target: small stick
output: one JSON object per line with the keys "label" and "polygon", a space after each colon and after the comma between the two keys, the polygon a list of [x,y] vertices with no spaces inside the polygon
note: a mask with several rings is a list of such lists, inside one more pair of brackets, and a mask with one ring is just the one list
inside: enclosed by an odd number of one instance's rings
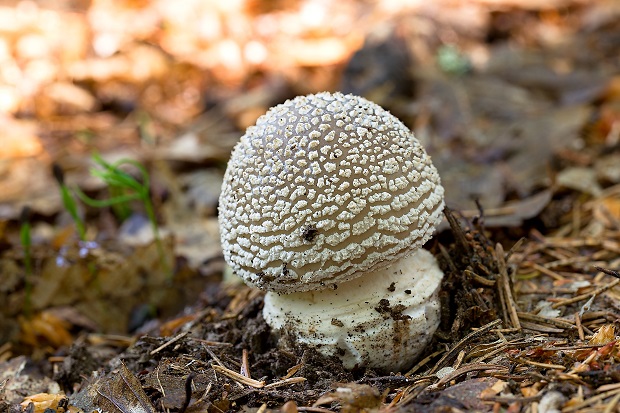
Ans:
{"label": "small stick", "polygon": [[452,367],[456,370],[456,369],[460,368],[462,363],[464,358],[465,358],[466,354],[464,350],[461,350],[457,356],[457,358],[455,362]]}
{"label": "small stick", "polygon": [[[218,370],[214,368],[216,367],[220,367],[224,369],[228,370],[221,361],[213,352],[208,346],[204,346],[205,349],[209,354],[213,360],[214,361],[219,365],[217,366],[210,366],[217,372]],[[236,382],[239,388],[243,388],[242,384],[238,382]],[[239,375],[242,377],[244,376]],[[239,373],[234,373],[237,374]]]}
{"label": "small stick", "polygon": [[453,235],[454,233],[456,243],[462,248],[464,252],[470,253],[470,246],[458,221],[453,214],[451,209],[444,207],[444,214],[451,228]]}
{"label": "small stick", "polygon": [[566,279],[559,274],[553,271],[534,262],[528,262],[527,264],[534,269],[556,280],[561,281],[565,280]]}
{"label": "small stick", "polygon": [[263,389],[268,389],[280,387],[292,384],[295,384],[303,382],[307,380],[306,378],[302,377],[291,377],[293,378],[284,379],[273,383],[267,384],[263,386]]}
{"label": "small stick", "polygon": [[287,370],[287,374],[283,377],[281,377],[281,380],[284,380],[289,378],[296,374],[299,369],[303,366],[303,362],[292,367]]}
{"label": "small stick", "polygon": [[576,411],[582,408],[590,405],[596,402],[606,399],[607,397],[614,396],[620,394],[620,389],[618,389],[599,394],[599,395],[587,399],[581,402],[562,409],[562,413],[567,413]]}
{"label": "small stick", "polygon": [[507,270],[506,263],[504,257],[504,251],[501,244],[497,243],[496,246],[496,258],[499,266],[500,278],[502,281],[504,292],[511,322],[514,328],[521,330],[521,327],[517,313],[518,310],[511,287],[510,280]]}
{"label": "small stick", "polygon": [[417,371],[431,360],[443,352],[443,350],[438,350],[426,357],[422,360],[420,361],[406,373],[405,372],[404,376],[408,377],[415,373]]}
{"label": "small stick", "polygon": [[533,314],[530,313],[518,312],[518,316],[523,319],[544,324],[548,324],[553,325],[560,328],[568,329],[572,329],[576,327],[576,326],[568,321],[562,320],[555,318],[548,318]]}
{"label": "small stick", "polygon": [[513,245],[507,253],[505,257],[505,261],[508,262],[514,253],[516,251],[520,248],[525,241],[527,239],[524,237],[522,237]]}
{"label": "small stick", "polygon": [[215,371],[219,372],[228,377],[240,383],[248,385],[255,388],[262,388],[265,386],[265,382],[252,379],[246,377],[234,371],[222,366],[216,365],[212,365],[212,367]]}
{"label": "small stick", "polygon": [[617,394],[609,403],[606,407],[603,413],[612,413],[617,410],[615,410],[620,400],[620,394]]}
{"label": "small stick", "polygon": [[172,344],[178,341],[182,338],[189,334],[189,331],[186,331],[179,334],[173,338],[162,345],[155,349],[150,352],[150,355],[153,355],[157,353]]}
{"label": "small stick", "polygon": [[607,275],[614,276],[612,277],[620,278],[620,272],[613,270],[605,269],[601,267],[595,266],[594,267],[595,269]]}
{"label": "small stick", "polygon": [[472,278],[472,279],[480,284],[488,287],[492,287],[496,285],[497,280],[493,280],[487,279],[479,275],[468,269],[465,269],[463,273],[468,276]]}
{"label": "small stick", "polygon": [[205,350],[208,352],[211,357],[219,366],[224,367],[223,363],[220,360],[215,354],[208,346],[204,346]]}
{"label": "small stick", "polygon": [[584,341],[585,340],[585,336],[581,322],[581,318],[578,311],[575,314],[575,323],[577,327],[580,340]]}
{"label": "small stick", "polygon": [[497,364],[473,363],[464,366],[448,374],[439,380],[436,384],[430,387],[439,387],[462,375],[475,371],[482,371],[486,370],[495,369],[507,370],[509,369],[505,366]]}
{"label": "small stick", "polygon": [[561,365],[557,365],[553,364],[536,362],[532,361],[519,357],[517,357],[516,360],[524,364],[527,364],[547,369],[561,370],[562,371],[566,369],[566,367]]}
{"label": "small stick", "polygon": [[498,325],[503,321],[497,319],[483,326],[472,332],[467,335],[462,339],[440,359],[430,371],[430,374],[433,374],[445,365],[443,364],[450,359],[456,351],[458,351],[466,342],[474,337],[482,334],[493,328]]}
{"label": "small stick", "polygon": [[319,407],[318,407],[299,406],[298,405],[297,410],[301,412],[306,412],[325,413],[335,413],[331,410]]}
{"label": "small stick", "polygon": [[595,290],[588,293],[583,294],[561,301],[555,302],[557,303],[552,304],[551,308],[555,309],[559,307],[569,305],[583,300],[588,299],[612,288],[619,284],[620,284],[620,278],[619,278],[604,286],[600,287]]}
{"label": "small stick", "polygon": [[205,400],[209,393],[212,387],[212,382],[209,382],[202,396],[196,402],[196,404],[202,403]]}
{"label": "small stick", "polygon": [[249,363],[248,356],[248,352],[245,348],[242,351],[242,362],[240,372],[243,376],[250,378],[251,378]]}
{"label": "small stick", "polygon": [[508,310],[506,301],[501,284],[502,279],[501,278],[499,279],[500,283],[497,284],[498,288],[498,296],[502,312],[503,323],[504,325],[508,325]]}

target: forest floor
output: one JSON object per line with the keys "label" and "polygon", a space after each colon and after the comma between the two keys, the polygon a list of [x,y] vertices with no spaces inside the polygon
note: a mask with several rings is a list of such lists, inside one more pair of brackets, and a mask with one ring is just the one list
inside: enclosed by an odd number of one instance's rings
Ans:
{"label": "forest floor", "polygon": [[[0,412],[59,412],[222,412],[390,412],[411,411],[620,412],[620,233],[620,3],[614,0],[444,0],[435,2],[289,1],[44,0],[3,2],[0,10]],[[337,358],[329,359],[308,348],[282,349],[262,317],[263,293],[228,279],[217,224],[217,203],[226,162],[242,132],[270,107],[294,96],[333,89],[361,95],[390,110],[415,132],[436,164],[446,191],[446,219],[427,246],[446,273],[441,289],[442,319],[430,345],[409,371],[387,374],[363,368],[346,371]]]}

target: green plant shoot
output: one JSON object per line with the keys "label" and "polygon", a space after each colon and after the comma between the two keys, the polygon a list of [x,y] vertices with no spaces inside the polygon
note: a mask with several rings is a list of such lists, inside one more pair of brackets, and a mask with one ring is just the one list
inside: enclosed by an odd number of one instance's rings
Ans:
{"label": "green plant shoot", "polygon": [[26,206],[21,210],[20,221],[21,226],[20,229],[20,240],[24,253],[24,260],[25,276],[24,280],[25,290],[24,309],[24,313],[28,318],[31,313],[31,303],[32,283],[31,285],[32,272],[31,241],[30,209],[30,208]]}
{"label": "green plant shoot", "polygon": [[[75,189],[77,196],[87,205],[98,208],[111,207],[126,204],[132,201],[140,201],[143,205],[148,218],[151,224],[155,240],[165,271],[171,275],[171,266],[167,261],[165,256],[162,242],[159,234],[159,230],[153,204],[150,197],[150,179],[145,167],[137,161],[129,159],[122,159],[114,163],[109,163],[102,159],[99,155],[95,154],[92,159],[102,168],[94,168],[90,171],[92,176],[102,179],[110,188],[114,188],[113,194],[110,198],[101,200],[91,198],[85,194],[78,188]],[[131,175],[118,168],[123,165],[130,165],[136,168],[141,174],[141,182]]]}
{"label": "green plant shoot", "polygon": [[85,224],[79,213],[77,204],[68,187],[65,183],[63,169],[57,164],[53,164],[52,168],[54,176],[59,185],[63,205],[72,218],[76,226],[80,240],[85,241]]}

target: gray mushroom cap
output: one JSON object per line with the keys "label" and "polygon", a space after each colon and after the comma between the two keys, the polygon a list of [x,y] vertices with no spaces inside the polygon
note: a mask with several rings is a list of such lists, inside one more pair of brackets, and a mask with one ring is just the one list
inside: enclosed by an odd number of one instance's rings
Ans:
{"label": "gray mushroom cap", "polygon": [[421,246],[428,240],[441,220],[444,191],[437,171],[421,144],[401,121],[376,104],[358,96],[324,92],[295,98],[272,108],[248,129],[233,151],[224,178],[219,204],[219,218],[223,253],[232,270],[248,283],[264,290],[286,293],[323,289],[355,278],[366,272],[382,269]]}

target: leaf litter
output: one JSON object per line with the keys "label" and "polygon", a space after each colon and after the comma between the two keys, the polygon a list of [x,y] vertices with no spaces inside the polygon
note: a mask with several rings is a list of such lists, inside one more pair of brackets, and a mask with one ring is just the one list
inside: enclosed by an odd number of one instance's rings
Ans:
{"label": "leaf litter", "polygon": [[[617,170],[620,129],[617,3],[612,1],[494,2],[475,0],[392,11],[347,1],[337,3],[319,31],[303,7],[248,2],[245,9],[168,6],[166,2],[97,2],[74,11],[22,1],[0,10],[7,24],[5,67],[17,68],[24,76],[5,79],[0,91],[2,110],[8,114],[0,155],[0,273],[0,333],[0,412],[129,411],[366,412],[433,411],[614,411],[620,405],[619,334],[620,175]],[[427,246],[439,259],[446,274],[441,293],[442,323],[429,348],[409,371],[385,375],[362,369],[345,371],[337,359],[327,359],[310,349],[281,350],[261,316],[262,294],[221,276],[226,271],[218,240],[216,206],[220,177],[229,153],[243,130],[271,105],[298,94],[339,87],[369,96],[404,120],[424,142],[441,172],[450,207],[440,233]],[[174,280],[169,278],[143,205],[131,204],[126,218],[112,208],[97,210],[81,204],[73,217],[65,210],[50,168],[53,161],[62,167],[68,183],[101,200],[115,196],[109,187],[87,175],[91,153],[100,153],[108,163],[127,157],[142,162],[151,174],[150,194],[162,228],[164,252],[174,266]],[[26,205],[31,210],[28,249],[19,241],[19,215]],[[32,258],[32,276],[24,277],[27,250]],[[75,226],[83,218],[87,228],[81,240]],[[58,26],[75,35],[59,39]],[[278,28],[265,31],[265,21]]]}

